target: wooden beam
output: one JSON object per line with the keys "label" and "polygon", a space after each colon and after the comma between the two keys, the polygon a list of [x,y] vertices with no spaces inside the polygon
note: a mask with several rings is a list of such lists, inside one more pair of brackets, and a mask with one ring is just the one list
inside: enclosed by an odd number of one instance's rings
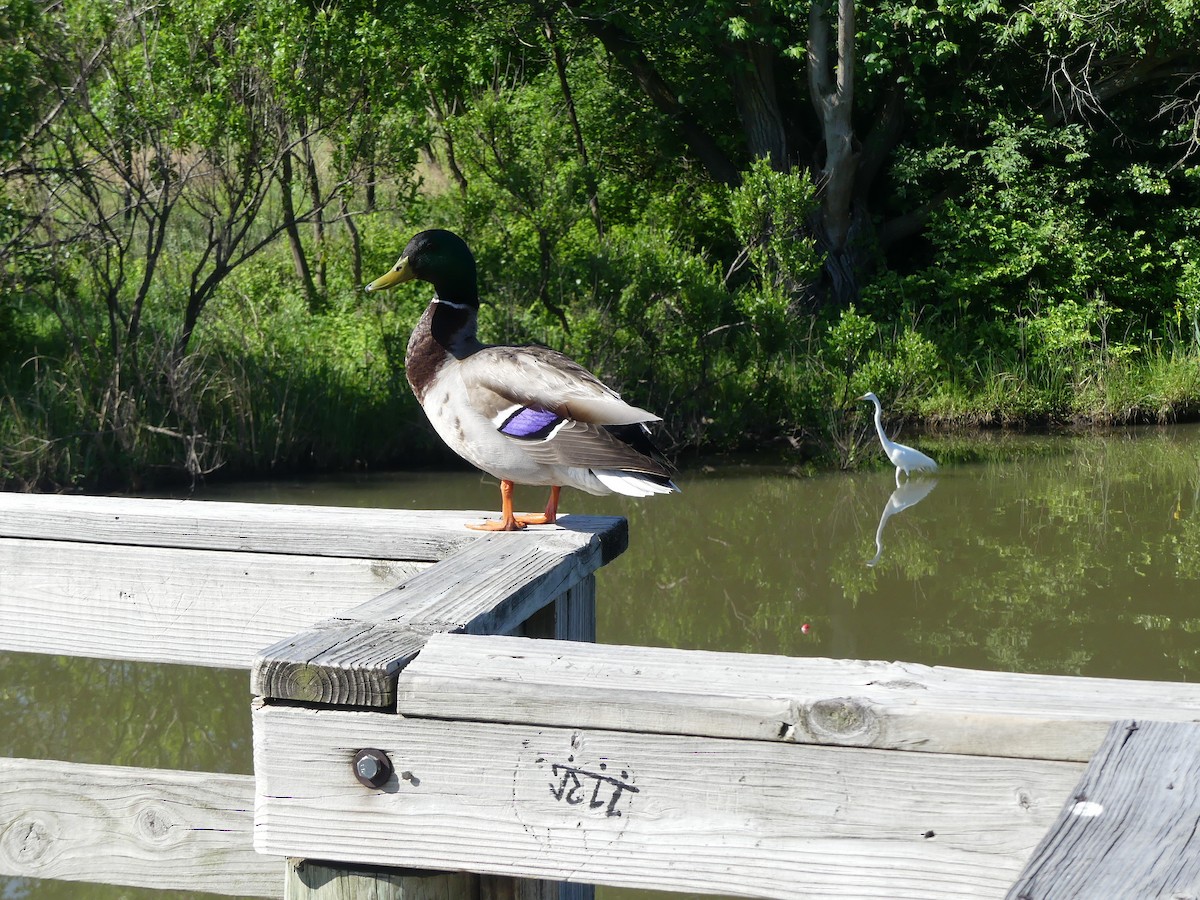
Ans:
{"label": "wooden beam", "polygon": [[[588,884],[570,884],[501,876],[403,870],[378,868],[366,870],[344,865],[292,859],[289,864],[286,898],[290,900],[417,900],[448,898],[467,900],[595,900],[595,886]],[[520,634],[572,640],[594,641],[596,580],[594,574],[585,577],[516,628]]]}
{"label": "wooden beam", "polygon": [[[1011,884],[1081,773],[1083,764],[888,751],[566,728],[433,720],[355,711],[257,704],[255,711],[256,848],[265,854],[635,887],[761,897],[996,898]],[[365,788],[351,773],[354,753],[369,746],[389,754],[395,772],[380,788]]]}
{"label": "wooden beam", "polygon": [[594,643],[596,639],[596,579],[593,574],[583,579],[574,587],[557,597],[552,605],[548,605],[509,634],[520,637]]}
{"label": "wooden beam", "polygon": [[432,635],[419,656],[398,678],[398,708],[403,715],[701,736],[1080,761],[1090,760],[1114,719],[1136,715],[1160,720],[1193,720],[1200,708],[1200,685],[977,671],[903,663],[866,662],[524,640],[507,636]]}
{"label": "wooden beam", "polygon": [[252,845],[254,780],[252,776],[139,769],[38,760],[0,759],[0,875],[43,878],[272,898],[282,895],[284,861],[255,854]]}
{"label": "wooden beam", "polygon": [[424,570],[396,588],[319,625],[262,651],[252,670],[252,691],[269,699],[381,708],[394,706],[396,674],[416,655],[430,634],[445,631],[500,633],[510,631],[591,575],[622,538],[626,528],[624,519],[609,519],[598,532],[565,530],[488,535],[462,548],[438,565]]}
{"label": "wooden beam", "polygon": [[482,536],[463,525],[486,514],[454,511],[397,510],[186,500],[157,500],[0,492],[0,536],[132,545],[308,555],[435,561]]}
{"label": "wooden beam", "polygon": [[[0,492],[0,536],[132,545],[435,562],[487,534],[468,529],[465,523],[485,519],[489,513],[474,511],[392,510],[366,508],[187,500],[164,500]],[[606,517],[571,515],[561,517],[557,526],[541,526],[526,533],[557,533],[565,530],[596,535],[601,540],[605,564],[627,548],[627,528],[614,525],[622,520]]]}
{"label": "wooden beam", "polygon": [[112,545],[44,540],[0,538],[0,649],[7,650],[248,669],[261,648],[398,585],[430,564],[405,561]]}
{"label": "wooden beam", "polygon": [[1024,871],[1007,894],[1007,900],[1075,900],[1079,898],[1188,898],[1200,896],[1200,724],[1138,720],[1116,721]]}

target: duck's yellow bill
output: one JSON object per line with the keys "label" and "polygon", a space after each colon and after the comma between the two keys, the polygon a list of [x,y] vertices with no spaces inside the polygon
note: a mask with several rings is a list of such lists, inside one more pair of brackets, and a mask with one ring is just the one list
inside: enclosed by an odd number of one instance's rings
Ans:
{"label": "duck's yellow bill", "polygon": [[415,276],[409,263],[409,258],[405,256],[400,258],[392,270],[366,286],[366,291],[374,291],[386,289],[407,281],[412,280]]}

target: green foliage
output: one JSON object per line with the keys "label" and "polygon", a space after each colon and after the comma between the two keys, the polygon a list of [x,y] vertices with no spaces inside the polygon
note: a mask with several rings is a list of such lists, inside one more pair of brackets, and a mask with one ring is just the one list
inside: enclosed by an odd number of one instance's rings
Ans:
{"label": "green foliage", "polygon": [[[1122,421],[1198,414],[1194,367],[1200,355],[1200,180],[1187,75],[1199,69],[1195,5],[1164,0],[1131,6],[1040,0],[1015,13],[993,0],[859,2],[854,119],[860,169],[845,254],[820,244],[828,185],[807,87],[808,8],[782,2],[602,5],[582,19],[518,1],[481,6],[297,4],[287,0],[189,0],[140,12],[113,2],[39,6],[14,0],[0,6],[0,158],[7,168],[0,209],[0,479],[26,484],[129,483],[143,476],[387,464],[439,454],[406,387],[402,359],[408,331],[428,296],[424,285],[364,301],[359,283],[390,266],[412,232],[436,225],[461,231],[478,255],[487,340],[543,342],[574,355],[634,401],[664,414],[663,439],[671,448],[738,449],[782,441],[823,462],[854,464],[865,433],[866,409],[853,398],[873,389],[897,417],[979,422],[1059,421],[1076,416]],[[754,130],[755,105],[773,92],[794,168],[776,171]],[[812,285],[837,275],[848,290],[822,308]],[[1162,91],[1124,90],[1126,74],[1151,71]],[[736,176],[714,177],[708,157],[724,155]],[[921,221],[919,234],[889,225]]]}
{"label": "green foliage", "polygon": [[815,278],[819,270],[820,260],[811,240],[805,239],[807,222],[817,208],[816,192],[808,173],[793,168],[787,172],[776,172],[765,158],[754,161],[744,174],[740,185],[731,192],[730,219],[732,227],[760,278],[771,285],[808,282]]}
{"label": "green foliage", "polygon": [[795,292],[818,277],[821,261],[813,242],[808,236],[807,223],[817,208],[816,192],[808,175],[794,168],[787,172],[774,171],[766,159],[757,159],[743,175],[742,183],[731,192],[729,207],[730,225],[744,251],[734,264],[735,270],[743,260],[749,263],[754,277],[751,283],[742,285],[736,294],[736,304],[756,333],[764,349],[772,354],[786,345],[794,326],[791,310]]}
{"label": "green foliage", "polygon": [[28,38],[41,26],[39,6],[32,0],[0,0],[0,161],[4,160],[10,148],[18,142],[37,118],[41,88],[36,79],[37,59],[27,46]]}

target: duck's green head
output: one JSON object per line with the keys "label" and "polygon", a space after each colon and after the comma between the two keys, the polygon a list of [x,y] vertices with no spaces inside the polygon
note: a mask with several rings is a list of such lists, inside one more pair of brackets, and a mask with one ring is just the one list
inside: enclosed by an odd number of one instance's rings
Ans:
{"label": "duck's green head", "polygon": [[424,280],[433,284],[438,297],[443,300],[478,305],[475,260],[465,241],[451,231],[435,229],[421,232],[411,239],[396,264],[389,272],[372,282],[366,287],[367,291],[383,290],[414,279]]}

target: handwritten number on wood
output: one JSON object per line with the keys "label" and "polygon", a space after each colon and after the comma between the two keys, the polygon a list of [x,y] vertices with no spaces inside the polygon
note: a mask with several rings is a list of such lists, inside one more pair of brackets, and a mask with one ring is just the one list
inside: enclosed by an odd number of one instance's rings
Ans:
{"label": "handwritten number on wood", "polygon": [[[640,790],[627,780],[629,774],[623,771],[621,779],[606,774],[555,762],[550,769],[558,781],[549,783],[551,795],[558,801],[574,806],[582,804],[586,798],[590,809],[604,809],[606,817],[620,817],[623,813],[616,806],[623,793],[637,794]],[[584,787],[586,780],[592,783],[591,797],[587,799]]]}

